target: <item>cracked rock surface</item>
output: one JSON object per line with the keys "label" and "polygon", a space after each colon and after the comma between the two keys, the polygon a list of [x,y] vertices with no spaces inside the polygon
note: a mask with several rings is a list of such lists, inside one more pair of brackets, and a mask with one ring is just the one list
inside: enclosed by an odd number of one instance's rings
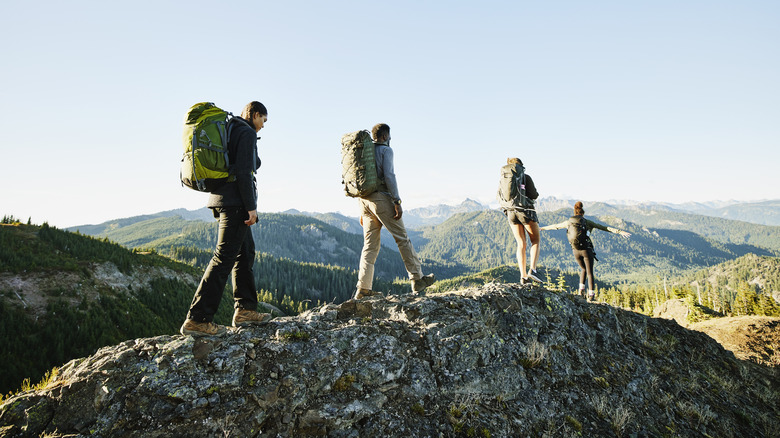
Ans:
{"label": "cracked rock surface", "polygon": [[575,296],[512,284],[489,284],[482,287],[426,296],[394,295],[326,305],[294,317],[277,318],[261,326],[231,330],[223,337],[162,336],[128,341],[98,350],[93,356],[68,362],[44,389],[17,394],[0,405],[0,436],[186,437],[289,437],[312,436],[353,437],[397,436],[401,437],[618,436],[778,436],[780,379],[777,369],[739,360],[703,333],[687,330],[671,320],[657,319],[601,304],[588,303]]}

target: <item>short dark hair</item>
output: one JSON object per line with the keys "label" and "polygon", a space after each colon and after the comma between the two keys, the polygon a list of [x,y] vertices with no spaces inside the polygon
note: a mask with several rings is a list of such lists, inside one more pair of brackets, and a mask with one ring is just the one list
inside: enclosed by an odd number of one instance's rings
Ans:
{"label": "short dark hair", "polygon": [[380,123],[375,125],[372,129],[372,136],[374,141],[378,141],[379,137],[382,136],[382,137],[389,136],[390,128],[387,124]]}
{"label": "short dark hair", "polygon": [[246,120],[251,121],[256,113],[257,114],[268,116],[267,108],[261,103],[257,101],[252,101],[246,105],[242,111],[241,116],[243,118]]}
{"label": "short dark hair", "polygon": [[574,206],[574,214],[579,216],[583,216],[585,212],[584,213],[583,204],[581,201],[577,201]]}

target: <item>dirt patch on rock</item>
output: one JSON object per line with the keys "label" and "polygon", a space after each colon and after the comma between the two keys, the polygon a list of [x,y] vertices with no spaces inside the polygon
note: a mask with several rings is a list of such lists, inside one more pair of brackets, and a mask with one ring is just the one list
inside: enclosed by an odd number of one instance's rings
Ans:
{"label": "dirt patch on rock", "polygon": [[717,318],[692,324],[689,328],[705,333],[714,339],[725,348],[733,352],[738,359],[749,360],[765,365],[780,366],[780,318],[761,316],[741,316],[739,317],[729,317]]}

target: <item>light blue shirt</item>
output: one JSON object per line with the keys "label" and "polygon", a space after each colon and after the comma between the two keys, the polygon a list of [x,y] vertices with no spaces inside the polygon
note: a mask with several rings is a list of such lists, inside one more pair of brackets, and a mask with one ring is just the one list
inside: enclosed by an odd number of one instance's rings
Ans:
{"label": "light blue shirt", "polygon": [[392,149],[387,145],[383,143],[377,143],[375,149],[375,155],[378,178],[385,183],[389,192],[381,192],[390,195],[393,200],[397,200],[400,199],[396,177],[394,172],[393,155]]}

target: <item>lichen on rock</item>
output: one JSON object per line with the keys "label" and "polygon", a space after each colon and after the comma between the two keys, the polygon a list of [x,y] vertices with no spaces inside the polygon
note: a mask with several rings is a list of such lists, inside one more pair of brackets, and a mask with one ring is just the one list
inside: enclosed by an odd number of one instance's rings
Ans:
{"label": "lichen on rock", "polygon": [[70,361],[46,388],[11,396],[0,408],[0,429],[4,436],[90,436],[94,437],[331,436],[589,436],[772,436],[780,413],[777,396],[780,379],[775,369],[739,360],[706,335],[681,327],[673,321],[653,318],[555,292],[511,284],[489,284],[481,287],[427,296],[395,295],[321,306],[294,317],[277,318],[262,326],[230,330],[224,338],[195,338],[175,335],[133,340],[98,350],[92,357]]}

